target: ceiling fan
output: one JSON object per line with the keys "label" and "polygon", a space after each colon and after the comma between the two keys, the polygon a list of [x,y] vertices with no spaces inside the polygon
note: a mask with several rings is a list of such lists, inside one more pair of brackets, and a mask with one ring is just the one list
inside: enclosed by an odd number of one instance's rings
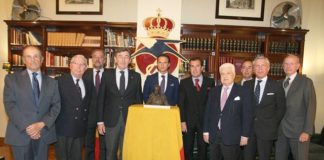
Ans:
{"label": "ceiling fan", "polygon": [[287,28],[291,29],[296,28],[300,28],[301,24],[301,8],[297,4],[290,2],[286,1],[288,2],[283,2],[276,6],[273,11],[271,17],[271,27],[280,28]]}

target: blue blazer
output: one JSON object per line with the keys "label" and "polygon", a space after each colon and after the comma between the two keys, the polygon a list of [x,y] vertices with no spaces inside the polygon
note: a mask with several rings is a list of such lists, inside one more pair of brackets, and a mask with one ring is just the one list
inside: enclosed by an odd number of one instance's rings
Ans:
{"label": "blue blazer", "polygon": [[204,124],[203,132],[209,132],[209,143],[216,143],[216,133],[218,126],[218,122],[221,118],[221,130],[220,130],[222,138],[222,143],[226,145],[230,145],[239,144],[241,136],[250,137],[250,129],[252,125],[252,118],[253,112],[251,104],[251,96],[246,88],[234,83],[230,93],[223,109],[221,112],[220,105],[221,93],[222,89],[222,85],[216,87],[212,89],[209,95],[207,103],[207,107],[205,111]]}
{"label": "blue blazer", "polygon": [[[178,99],[179,81],[177,78],[170,74],[168,74],[166,91],[165,92],[169,105],[173,106],[177,105]],[[159,85],[158,77],[158,73],[155,73],[155,74],[148,76],[147,77],[144,84],[143,95],[144,102],[146,103],[148,99],[150,94],[154,91],[154,87],[157,85]]]}

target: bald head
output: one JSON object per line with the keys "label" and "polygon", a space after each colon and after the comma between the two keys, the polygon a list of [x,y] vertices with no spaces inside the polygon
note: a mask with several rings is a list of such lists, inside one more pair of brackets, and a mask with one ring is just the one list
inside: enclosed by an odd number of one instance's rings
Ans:
{"label": "bald head", "polygon": [[296,73],[300,67],[300,62],[299,57],[295,55],[289,54],[290,55],[286,56],[283,62],[283,69],[286,75],[286,76],[290,76]]}

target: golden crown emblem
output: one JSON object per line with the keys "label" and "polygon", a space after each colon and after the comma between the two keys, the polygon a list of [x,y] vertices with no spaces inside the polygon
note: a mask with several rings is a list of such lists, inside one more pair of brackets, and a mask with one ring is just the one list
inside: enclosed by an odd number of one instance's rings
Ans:
{"label": "golden crown emblem", "polygon": [[160,13],[161,11],[159,8],[157,11],[157,17],[150,17],[146,18],[143,22],[143,24],[146,30],[149,37],[154,38],[167,38],[174,27],[174,23],[173,20],[169,19],[170,18],[161,17]]}

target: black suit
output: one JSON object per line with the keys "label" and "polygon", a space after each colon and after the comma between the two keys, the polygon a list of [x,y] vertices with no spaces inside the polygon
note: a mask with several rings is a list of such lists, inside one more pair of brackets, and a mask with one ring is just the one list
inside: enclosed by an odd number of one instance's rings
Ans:
{"label": "black suit", "polygon": [[104,122],[106,129],[105,139],[106,145],[106,155],[107,159],[117,159],[117,155],[118,145],[120,145],[120,152],[122,152],[123,134],[129,106],[135,104],[143,104],[141,85],[141,78],[139,74],[132,70],[128,70],[128,84],[126,84],[126,91],[122,94],[119,90],[116,80],[116,69],[110,69],[103,73],[102,79],[101,86],[99,93],[98,106],[98,112],[99,122]]}
{"label": "black suit", "polygon": [[[248,146],[244,150],[244,154],[245,160],[251,159],[255,159],[255,151],[257,147],[259,158],[261,160],[268,160],[270,157],[271,151],[273,144],[274,140],[276,140],[278,136],[278,130],[280,122],[283,117],[285,113],[286,108],[285,97],[285,93],[280,83],[277,82],[268,78],[265,85],[263,95],[259,104],[254,97],[254,104],[253,102],[254,109],[254,115],[253,126],[251,132],[252,136],[249,140]],[[254,96],[255,79],[244,82],[244,85],[250,89],[250,94]]]}
{"label": "black suit", "polygon": [[185,156],[187,160],[191,160],[193,157],[193,151],[195,135],[197,132],[198,159],[201,160],[206,159],[206,149],[207,145],[203,140],[202,133],[203,135],[203,121],[204,113],[206,106],[209,90],[214,87],[214,80],[207,77],[203,77],[202,84],[199,93],[196,89],[192,77],[190,77],[185,79],[181,80],[180,85],[179,96],[179,100],[178,104],[180,109],[181,118],[181,122],[186,122],[187,128],[187,132],[183,134],[184,147],[185,151]]}
{"label": "black suit", "polygon": [[[67,151],[75,152],[79,152],[83,145],[83,140],[86,134],[88,115],[89,106],[91,98],[91,93],[90,95],[92,89],[90,84],[83,80],[85,91],[85,95],[82,100],[82,98],[78,90],[71,74],[65,74],[58,78],[59,89],[61,98],[61,111],[57,119],[56,124],[57,133],[58,137],[58,141],[56,145],[56,153],[57,159],[64,159],[64,157],[74,156],[75,157],[70,159],[78,159],[82,152],[78,153],[68,153],[71,155],[66,155]],[[77,141],[77,143],[73,142]]]}
{"label": "black suit", "polygon": [[[209,95],[207,106],[205,113],[204,126],[204,133],[209,133],[210,153],[211,159],[219,159],[222,155],[225,159],[237,159],[239,155],[240,148],[239,148],[241,136],[250,138],[250,131],[252,123],[252,115],[251,98],[248,93],[248,89],[239,85],[234,83],[229,94],[223,109],[222,112],[220,106],[221,103],[222,85],[214,88]],[[219,119],[221,128],[218,127]]]}
{"label": "black suit", "polygon": [[[95,158],[95,145],[96,131],[98,119],[98,113],[97,100],[98,94],[94,81],[94,69],[90,68],[84,73],[83,78],[88,84],[92,84],[91,100],[89,108],[88,123],[87,132],[85,140],[85,144],[86,160],[94,160]],[[99,135],[99,142],[100,148],[99,155],[99,159],[104,160],[105,158],[105,148],[104,137],[101,135]],[[104,69],[104,73],[106,70],[108,69]]]}

